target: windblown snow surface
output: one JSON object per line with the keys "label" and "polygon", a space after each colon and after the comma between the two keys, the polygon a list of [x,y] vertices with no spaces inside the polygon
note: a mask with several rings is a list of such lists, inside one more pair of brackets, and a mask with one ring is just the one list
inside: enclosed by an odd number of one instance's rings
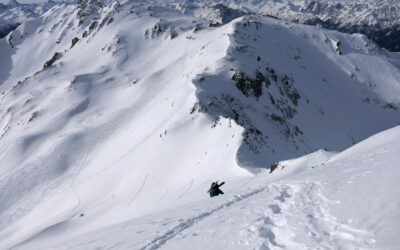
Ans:
{"label": "windblown snow surface", "polygon": [[[380,49],[363,35],[349,35],[265,17],[244,16],[218,27],[212,27],[207,20],[139,2],[116,3],[104,6],[95,0],[79,4],[56,6],[38,18],[24,23],[0,41],[0,249],[33,249],[298,249],[396,249],[400,244],[398,237],[400,213],[399,176],[400,121],[400,55]],[[227,182],[222,188],[226,195],[210,199],[206,192],[211,182],[217,180]],[[270,174],[270,164],[278,161],[280,165]]]}

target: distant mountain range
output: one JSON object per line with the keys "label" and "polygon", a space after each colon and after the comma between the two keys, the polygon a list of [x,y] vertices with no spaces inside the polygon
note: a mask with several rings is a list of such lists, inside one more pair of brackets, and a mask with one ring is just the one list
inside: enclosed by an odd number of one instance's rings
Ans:
{"label": "distant mountain range", "polygon": [[74,2],[69,1],[57,2],[50,0],[37,4],[31,3],[33,4],[22,4],[15,0],[12,0],[6,4],[0,3],[0,38],[5,36],[17,27],[22,23],[26,21],[31,20],[38,17],[56,5],[63,4],[69,4]]}
{"label": "distant mountain range", "polygon": [[294,22],[318,26],[347,33],[362,33],[382,47],[392,51],[400,51],[400,3],[395,1],[374,0],[352,1],[340,2],[323,0],[319,1],[313,0],[283,0],[257,1],[243,0],[239,1],[231,0],[223,0],[219,1],[207,0],[203,1],[193,0],[188,1],[184,0],[173,1],[165,0],[149,0],[153,3],[164,6],[172,6],[184,13],[191,12],[197,12],[203,16],[207,16],[204,12],[214,13],[208,17],[216,16],[215,21],[224,20],[230,20],[230,17],[237,17],[239,13],[253,13],[272,16],[282,19]]}
{"label": "distant mountain range", "polygon": [[[380,46],[392,51],[400,51],[400,2],[391,0],[382,0],[376,1],[372,0],[339,2],[323,0],[319,1],[313,0],[273,0],[269,1],[231,0],[223,0],[219,1],[209,0],[202,1],[198,0],[180,0],[176,1],[164,0],[149,0],[149,2],[162,6],[174,7],[184,13],[191,12],[213,20],[217,23],[225,23],[241,15],[252,13],[267,15],[294,22],[318,26],[347,33],[359,33],[364,34]],[[5,36],[22,22],[39,16],[55,5],[60,4],[70,4],[78,1],[74,1],[57,2],[49,0],[39,4],[23,4],[19,3],[15,0],[11,0],[8,4],[0,4],[0,38]],[[114,1],[104,0],[103,3],[109,3]]]}

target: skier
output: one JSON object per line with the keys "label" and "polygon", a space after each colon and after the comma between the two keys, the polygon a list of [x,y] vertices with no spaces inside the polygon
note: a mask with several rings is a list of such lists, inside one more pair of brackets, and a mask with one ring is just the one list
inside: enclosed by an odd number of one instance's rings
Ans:
{"label": "skier", "polygon": [[217,195],[224,194],[224,192],[218,188],[220,187],[224,184],[226,183],[224,182],[223,182],[219,184],[218,185],[218,181],[212,183],[210,189],[209,188],[208,193],[210,193],[210,197],[219,196]]}

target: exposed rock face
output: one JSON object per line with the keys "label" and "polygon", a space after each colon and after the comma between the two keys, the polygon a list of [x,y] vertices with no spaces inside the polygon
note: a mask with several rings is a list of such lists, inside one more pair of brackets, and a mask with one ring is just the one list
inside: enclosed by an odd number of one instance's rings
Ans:
{"label": "exposed rock face", "polygon": [[204,8],[199,16],[208,20],[211,21],[212,24],[216,25],[225,24],[229,22],[238,17],[242,16],[247,13],[244,12],[244,11],[236,9],[230,8],[222,4],[216,4]]}
{"label": "exposed rock face", "polygon": [[82,24],[85,22],[87,16],[88,17],[92,16],[96,17],[99,11],[99,9],[103,8],[101,1],[97,0],[79,0],[77,4],[78,10],[77,16],[79,19],[80,20],[79,23]]}

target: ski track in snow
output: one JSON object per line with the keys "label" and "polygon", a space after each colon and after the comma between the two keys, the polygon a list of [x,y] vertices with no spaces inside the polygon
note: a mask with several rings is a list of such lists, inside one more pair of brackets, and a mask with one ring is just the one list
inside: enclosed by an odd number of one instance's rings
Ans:
{"label": "ski track in snow", "polygon": [[182,197],[186,194],[187,194],[189,190],[190,190],[193,185],[194,181],[192,178],[191,180],[187,186],[188,186],[183,193],[179,195],[177,199],[183,198]]}
{"label": "ski track in snow", "polygon": [[140,187],[136,193],[129,202],[128,205],[129,206],[138,196],[141,192],[146,183],[147,180],[149,176],[147,175],[146,175]]}
{"label": "ski track in snow", "polygon": [[[144,250],[151,250],[160,249],[169,242],[172,241],[184,231],[204,222],[212,216],[221,216],[220,212],[226,209],[238,209],[238,203],[251,198],[259,199],[259,196],[266,196],[264,216],[257,219],[257,222],[249,227],[252,233],[256,232],[263,242],[259,247],[260,250],[274,249],[304,249],[316,247],[322,247],[328,249],[337,246],[341,249],[350,249],[355,246],[363,246],[372,244],[374,240],[362,241],[367,237],[372,238],[369,233],[338,222],[336,218],[329,213],[328,206],[332,203],[322,196],[320,191],[321,185],[312,181],[304,181],[299,183],[281,184],[270,184],[253,190],[244,194],[235,196],[231,200],[224,203],[211,210],[199,214],[189,218],[172,228],[167,230],[162,234],[152,239],[144,246],[139,249]],[[300,232],[308,232],[304,237],[308,239],[303,244],[294,238]],[[249,231],[249,229],[242,229],[243,232]],[[248,210],[254,210],[254,208],[248,208]]]}
{"label": "ski track in snow", "polygon": [[[359,246],[370,243],[358,239],[362,239],[366,236],[370,236],[367,232],[347,226],[338,222],[336,218],[330,214],[328,208],[333,202],[326,199],[321,193],[321,184],[311,181],[306,182],[286,184],[281,187],[275,186],[279,191],[277,195],[273,198],[274,202],[269,205],[264,218],[261,223],[256,224],[259,235],[266,239],[260,247],[261,250],[271,249],[284,249],[291,248],[302,249],[319,248],[330,249],[334,247],[341,249],[350,249],[355,246]],[[299,230],[307,233],[303,237],[308,239],[305,242],[293,243],[298,241],[294,237]],[[290,246],[286,246],[288,242],[292,242]],[[311,243],[317,245],[307,245]],[[290,239],[286,238],[290,235]]]}
{"label": "ski track in snow", "polygon": [[229,207],[233,205],[267,189],[269,187],[267,186],[254,190],[246,194],[234,196],[234,198],[227,202],[220,205],[216,208],[193,217],[187,219],[173,228],[168,230],[163,234],[155,238],[143,247],[139,249],[143,250],[148,249],[154,250],[158,249],[180,233],[185,230],[202,221],[206,219],[210,216],[221,210]]}
{"label": "ski track in snow", "polygon": [[[267,171],[245,181],[236,183],[238,189],[233,192],[235,196],[226,195],[213,198],[209,202],[199,201],[152,214],[103,229],[87,233],[63,242],[58,242],[47,249],[153,249],[204,249],[204,243],[213,242],[212,249],[242,249],[366,249],[370,248],[387,249],[374,244],[380,239],[366,224],[352,223],[353,217],[342,217],[334,210],[335,206],[349,201],[339,199],[344,195],[334,196],[332,192],[341,193],[341,188],[350,189],[345,183],[367,180],[370,175],[383,172],[388,164],[384,162],[380,165],[374,166],[370,164],[384,155],[394,153],[398,147],[384,148],[380,145],[358,152],[356,145],[351,151],[358,158],[352,159],[360,165],[349,165],[349,159],[337,156],[323,151],[319,151],[303,158],[286,161],[271,175]],[[317,162],[327,162],[324,167]],[[180,191],[185,189],[191,184],[186,184]],[[337,176],[325,171],[334,171]],[[247,185],[251,180],[253,185]]]}

